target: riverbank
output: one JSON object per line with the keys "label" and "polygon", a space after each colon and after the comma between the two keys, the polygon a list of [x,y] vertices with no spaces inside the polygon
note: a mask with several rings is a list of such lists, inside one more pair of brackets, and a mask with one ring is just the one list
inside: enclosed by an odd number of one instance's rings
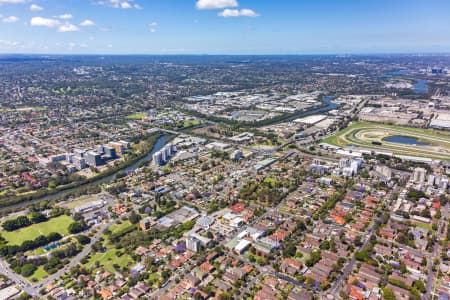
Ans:
{"label": "riverbank", "polygon": [[231,125],[238,126],[244,128],[251,128],[267,126],[279,123],[293,120],[299,118],[305,117],[313,114],[322,113],[335,109],[340,105],[332,102],[335,96],[321,96],[321,105],[307,110],[300,110],[293,113],[288,114],[284,114],[280,116],[269,119],[259,121],[251,122],[237,122],[237,121],[224,118],[207,115],[195,111],[187,110],[183,110],[185,113],[214,122],[223,123]]}
{"label": "riverbank", "polygon": [[132,157],[118,165],[88,179],[81,181],[75,182],[65,185],[59,186],[52,190],[39,190],[30,194],[20,195],[10,198],[0,199],[0,210],[10,209],[14,209],[37,202],[55,200],[87,188],[114,180],[119,172],[123,172],[128,173],[133,171],[143,164],[142,163],[151,160],[153,153],[160,150],[171,136],[172,135],[159,133],[150,135],[143,139],[149,141],[149,146],[147,150]]}

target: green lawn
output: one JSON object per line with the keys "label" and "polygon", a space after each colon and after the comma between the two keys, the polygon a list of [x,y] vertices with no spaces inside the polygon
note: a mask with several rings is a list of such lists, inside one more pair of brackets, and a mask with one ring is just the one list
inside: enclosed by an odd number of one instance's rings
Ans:
{"label": "green lawn", "polygon": [[78,206],[98,200],[96,196],[84,196],[69,202],[65,202],[59,205],[61,206],[70,209],[72,209]]}
{"label": "green lawn", "polygon": [[0,108],[0,112],[11,112],[15,111],[19,112],[24,111],[43,111],[47,109],[43,107],[35,106],[37,107],[22,107],[13,109],[11,108]]}
{"label": "green lawn", "polygon": [[1,236],[7,241],[8,245],[19,245],[28,240],[32,240],[41,235],[47,235],[53,232],[57,232],[63,235],[67,235],[69,225],[74,221],[70,216],[62,215],[61,216],[53,218],[45,222],[40,223],[31,225],[27,227],[21,228],[17,230],[9,232],[5,230],[1,231]]}
{"label": "green lawn", "polygon": [[130,223],[131,222],[127,220],[125,221],[124,221],[120,224],[114,224],[109,227],[110,230],[113,234],[118,233],[127,229],[132,226],[134,226]]}
{"label": "green lawn", "polygon": [[309,258],[310,258],[310,254],[306,253],[304,253],[302,252],[303,255],[300,259],[300,260],[304,265]]}
{"label": "green lawn", "polygon": [[432,225],[430,224],[425,223],[416,221],[414,222],[416,226],[427,230],[429,231],[433,231],[432,229]]}
{"label": "green lawn", "polygon": [[156,273],[151,273],[153,274],[150,274],[146,282],[152,286],[156,288],[158,287],[162,279],[160,275]]}
{"label": "green lawn", "polygon": [[136,113],[134,114],[128,115],[126,118],[130,120],[140,120],[148,115],[145,113]]}
{"label": "green lawn", "polygon": [[32,276],[28,277],[29,280],[35,282],[41,281],[42,279],[48,276],[48,273],[44,270],[43,266],[39,266]]}
{"label": "green lawn", "polygon": [[91,256],[90,260],[85,266],[88,268],[95,267],[95,262],[99,260],[100,266],[104,267],[108,272],[114,273],[115,271],[113,265],[118,264],[121,268],[130,265],[133,261],[129,254],[123,254],[120,258],[117,254],[122,252],[116,249],[106,251],[105,253],[97,253]]}
{"label": "green lawn", "polygon": [[201,124],[201,121],[199,120],[193,120],[187,121],[187,120],[183,122],[183,127],[188,127],[195,126]]}
{"label": "green lawn", "polygon": [[41,255],[45,254],[44,248],[43,247],[39,247],[39,248],[32,250],[26,252],[25,255],[30,256]]}

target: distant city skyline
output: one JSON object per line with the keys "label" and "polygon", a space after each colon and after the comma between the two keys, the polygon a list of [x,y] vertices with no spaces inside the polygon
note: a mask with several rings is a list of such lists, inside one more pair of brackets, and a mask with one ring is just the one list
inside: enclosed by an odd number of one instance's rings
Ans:
{"label": "distant city skyline", "polygon": [[278,1],[266,0],[69,0],[65,1],[49,0],[0,0],[0,53],[89,54],[305,54],[352,54],[375,53],[450,53],[450,20],[447,15],[450,10],[450,2],[443,0],[422,1],[418,0],[369,0],[365,1],[349,0],[340,1],[330,0],[305,1],[293,0]]}

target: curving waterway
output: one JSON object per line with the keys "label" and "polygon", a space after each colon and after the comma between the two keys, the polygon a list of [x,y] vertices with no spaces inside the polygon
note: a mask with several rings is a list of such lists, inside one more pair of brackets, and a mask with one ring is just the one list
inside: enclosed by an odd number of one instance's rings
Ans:
{"label": "curving waterway", "polygon": [[36,203],[43,201],[47,201],[56,200],[68,195],[81,188],[84,188],[110,182],[116,179],[116,175],[120,172],[124,172],[127,174],[134,171],[145,162],[150,161],[154,153],[162,149],[168,140],[172,136],[169,134],[165,134],[159,138],[153,146],[151,151],[144,157],[138,160],[131,165],[111,175],[104,177],[102,177],[94,181],[80,185],[76,187],[60,191],[54,194],[48,195],[38,198],[27,201],[22,202],[4,207],[0,209],[0,210],[9,209],[14,209],[26,206],[31,204]]}
{"label": "curving waterway", "polygon": [[[84,188],[110,182],[114,180],[119,172],[124,172],[127,174],[134,171],[145,162],[150,161],[154,153],[162,149],[171,135],[169,134],[165,134],[158,139],[149,153],[144,157],[124,169],[120,170],[113,174],[105,177],[102,177],[94,181],[80,185],[76,187],[60,191],[54,194],[48,195],[38,198],[3,207],[0,210],[9,209],[15,209],[43,201],[57,200],[76,191],[81,188]],[[295,120],[295,119],[315,114],[329,112],[327,111],[334,110],[340,106],[332,101],[336,96],[325,96],[321,99],[324,105],[314,109],[297,113],[285,119],[279,120],[273,123],[278,123]]]}
{"label": "curving waterway", "polygon": [[292,121],[296,119],[316,114],[323,113],[339,108],[339,104],[333,102],[331,101],[337,97],[335,96],[324,96],[322,99],[323,104],[322,106],[317,108],[296,113],[286,118],[284,118],[273,123],[273,124],[286,122],[288,121]]}

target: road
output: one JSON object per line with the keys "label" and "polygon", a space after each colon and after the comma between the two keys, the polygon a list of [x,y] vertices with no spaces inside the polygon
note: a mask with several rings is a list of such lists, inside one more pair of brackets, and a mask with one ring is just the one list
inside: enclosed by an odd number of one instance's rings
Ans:
{"label": "road", "polygon": [[[423,296],[422,295],[422,300],[426,300],[431,299],[431,294],[433,291],[434,284],[435,282],[436,272],[433,272],[433,258],[440,258],[440,243],[435,241],[434,240],[433,252],[432,257],[429,258],[427,267],[428,271],[427,279],[426,284],[426,290]],[[439,222],[438,229],[436,235],[437,241],[441,241],[442,237],[443,226],[445,226],[447,222],[445,220],[447,219],[449,211],[449,205],[447,204],[446,206],[442,207],[441,212],[442,213],[441,218]]]}
{"label": "road", "polygon": [[47,285],[57,279],[61,276],[71,268],[77,265],[83,258],[89,254],[91,250],[93,245],[103,236],[103,231],[114,223],[116,220],[111,221],[97,226],[97,230],[96,234],[92,237],[90,243],[85,246],[80,253],[78,253],[75,257],[71,259],[70,263],[66,265],[55,273],[51,275],[39,283],[34,286],[38,287],[42,287]]}
{"label": "road", "polygon": [[30,282],[20,275],[19,275],[9,268],[8,264],[2,259],[0,261],[0,272],[2,273],[17,284],[24,291],[30,295],[37,295],[35,288],[30,284]]}
{"label": "road", "polygon": [[[40,282],[33,284],[26,279],[9,268],[8,262],[5,262],[3,258],[0,258],[0,271],[17,284],[23,288],[23,290],[32,296],[39,296],[39,290],[46,286],[63,275],[65,273],[78,264],[85,257],[89,254],[91,250],[93,245],[100,240],[103,235],[104,230],[109,227],[117,221],[116,219],[112,219],[108,222],[96,226],[97,231],[91,239],[90,243],[85,246],[80,253],[71,259],[70,263],[66,265],[55,273],[50,275],[44,279]],[[127,217],[130,213],[130,212],[124,215]]]}
{"label": "road", "polygon": [[[352,270],[356,262],[356,259],[354,255],[353,255],[351,260],[350,261],[346,266],[342,272],[342,275],[336,280],[332,286],[327,292],[328,293],[332,293],[330,294],[336,295],[343,282],[348,276]],[[355,252],[362,249],[367,245],[370,240],[370,235],[368,234],[364,236],[364,238],[363,245],[358,248]],[[373,225],[371,225],[368,230],[368,232],[372,232]]]}
{"label": "road", "polygon": [[97,226],[98,231],[91,239],[90,243],[85,246],[81,252],[71,259],[70,263],[66,265],[55,273],[46,278],[40,282],[35,284],[32,284],[26,279],[9,268],[8,264],[2,259],[0,259],[0,271],[13,281],[18,285],[22,287],[25,292],[32,296],[38,296],[41,288],[46,286],[61,276],[68,271],[74,266],[78,264],[83,258],[89,254],[94,244],[99,241],[103,234],[103,231],[115,222],[116,220],[111,221]]}
{"label": "road", "polygon": [[195,267],[197,262],[195,261],[191,261],[182,266],[182,267],[184,271],[182,273],[178,273],[176,272],[166,281],[166,285],[165,286],[153,291],[152,293],[148,295],[151,299],[157,299],[161,296],[163,295],[176,285],[176,278],[182,278],[188,273]]}

